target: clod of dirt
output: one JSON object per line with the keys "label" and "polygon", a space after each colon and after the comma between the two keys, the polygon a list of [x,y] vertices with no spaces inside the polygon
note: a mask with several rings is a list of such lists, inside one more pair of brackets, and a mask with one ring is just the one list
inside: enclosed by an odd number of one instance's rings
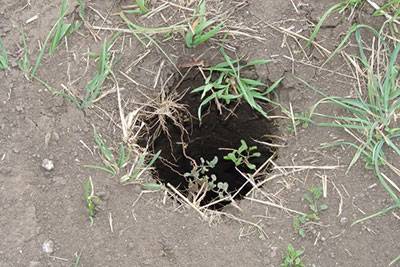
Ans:
{"label": "clod of dirt", "polygon": [[[200,165],[202,161],[211,161],[217,157],[218,161],[217,165],[208,172],[208,178],[214,177],[214,184],[228,184],[228,191],[232,196],[236,194],[236,198],[240,198],[253,188],[252,184],[243,174],[254,172],[250,170],[243,165],[237,166],[231,161],[223,159],[226,155],[234,149],[239,149],[242,139],[250,146],[257,146],[257,151],[262,155],[251,159],[251,163],[258,168],[275,153],[271,147],[259,143],[258,141],[271,143],[270,136],[276,131],[272,121],[267,119],[255,111],[245,102],[240,103],[234,102],[222,109],[222,114],[214,102],[207,107],[203,108],[203,117],[201,123],[198,119],[197,114],[201,99],[199,94],[189,93],[194,89],[204,84],[203,76],[198,72],[191,71],[185,80],[172,88],[176,89],[176,94],[180,95],[179,104],[184,105],[186,114],[180,114],[181,118],[174,120],[167,118],[167,126],[155,140],[153,144],[154,153],[161,150],[161,157],[155,164],[159,180],[167,184],[168,183],[187,195],[195,193],[202,186],[193,182],[192,177],[188,178],[188,174],[193,171],[195,164]],[[207,204],[221,197],[215,190],[209,190],[200,204]],[[209,208],[220,208],[230,202],[225,202]],[[260,177],[252,183],[259,181]],[[182,125],[177,125],[178,121]],[[264,107],[266,111],[268,107]]]}
{"label": "clod of dirt", "polygon": [[47,159],[43,159],[41,167],[42,166],[45,170],[50,171],[52,171],[54,168],[54,164],[52,160]]}
{"label": "clod of dirt", "polygon": [[54,242],[51,240],[47,240],[43,243],[42,248],[43,252],[48,254],[52,254],[54,251]]}

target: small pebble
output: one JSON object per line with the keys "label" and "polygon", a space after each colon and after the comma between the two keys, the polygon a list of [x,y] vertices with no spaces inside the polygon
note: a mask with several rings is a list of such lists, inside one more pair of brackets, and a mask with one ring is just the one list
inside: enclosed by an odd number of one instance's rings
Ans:
{"label": "small pebble", "polygon": [[42,246],[43,252],[47,253],[48,254],[52,254],[54,251],[54,242],[52,240],[48,240],[44,242]]}
{"label": "small pebble", "polygon": [[36,261],[32,261],[29,263],[29,267],[39,267],[40,266],[40,262]]}
{"label": "small pebble", "polygon": [[42,166],[45,170],[50,171],[52,171],[54,169],[54,165],[53,161],[52,161],[48,159],[43,159],[41,167]]}
{"label": "small pebble", "polygon": [[346,217],[341,217],[340,220],[340,224],[344,225],[347,224],[348,220],[348,218]]}

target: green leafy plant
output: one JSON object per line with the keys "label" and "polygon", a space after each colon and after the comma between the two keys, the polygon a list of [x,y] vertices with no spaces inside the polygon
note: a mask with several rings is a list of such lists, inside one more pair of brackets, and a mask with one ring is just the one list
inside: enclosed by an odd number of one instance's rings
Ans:
{"label": "green leafy plant", "polygon": [[204,0],[201,0],[198,7],[195,12],[194,17],[196,18],[192,22],[189,29],[186,34],[185,39],[187,47],[192,48],[204,43],[219,33],[224,26],[222,22],[212,27],[210,27],[214,24],[216,24],[216,20],[210,19],[212,20],[207,20],[206,15],[206,4]]}
{"label": "green leafy plant", "polygon": [[303,267],[305,266],[301,258],[304,252],[305,251],[300,250],[296,250],[291,244],[289,244],[285,255],[284,256],[282,262],[281,267]]}
{"label": "green leafy plant", "polygon": [[237,167],[243,165],[245,165],[248,169],[252,170],[256,170],[256,165],[255,165],[249,162],[251,158],[256,158],[261,156],[261,152],[257,152],[257,146],[251,146],[249,147],[245,141],[241,139],[241,144],[239,148],[234,150],[225,156],[224,157],[225,160],[229,160],[233,162]]}
{"label": "green leafy plant", "polygon": [[218,163],[218,157],[215,156],[212,161],[204,160],[204,158],[200,158],[200,164],[196,163],[193,167],[190,173],[184,173],[184,177],[188,179],[190,184],[188,188],[195,188],[193,193],[198,194],[197,190],[199,190],[205,182],[207,184],[206,191],[212,191],[218,194],[218,197],[221,199],[231,194],[228,192],[229,184],[225,182],[217,182],[217,177],[213,174],[208,173],[214,168],[215,168]]}
{"label": "green leafy plant", "polygon": [[320,203],[320,199],[322,195],[322,188],[313,186],[304,194],[303,199],[307,204],[310,211],[304,215],[299,215],[294,217],[292,225],[294,229],[301,237],[305,237],[305,232],[304,225],[311,221],[319,221],[319,216],[321,212],[329,208],[326,204]]}
{"label": "green leafy plant", "polygon": [[97,211],[97,207],[99,202],[100,202],[100,198],[99,197],[95,195],[93,183],[91,177],[89,177],[87,181],[84,184],[84,198],[86,203],[86,207],[88,212],[89,219],[91,223],[92,224]]}
{"label": "green leafy plant", "polygon": [[3,70],[8,69],[9,65],[7,52],[4,46],[1,37],[0,39],[0,70]]}
{"label": "green leafy plant", "polygon": [[[191,93],[201,93],[201,97],[202,101],[198,109],[198,117],[201,122],[203,107],[213,101],[217,102],[217,106],[220,110],[221,101],[228,105],[234,100],[240,101],[239,100],[243,99],[255,110],[267,118],[267,114],[263,109],[256,101],[261,101],[271,103],[271,101],[267,96],[276,89],[282,80],[280,79],[272,84],[269,88],[265,84],[258,80],[249,79],[241,76],[241,72],[245,69],[257,65],[266,64],[270,62],[266,60],[254,60],[244,65],[240,65],[240,59],[234,60],[231,58],[221,48],[221,52],[225,60],[226,61],[209,68],[205,68],[209,73],[208,77],[206,77],[204,85],[194,89]],[[215,80],[212,80],[215,73],[219,77]]]}
{"label": "green leafy plant", "polygon": [[330,7],[323,15],[315,27],[309,38],[308,45],[307,43],[308,46],[314,41],[318,34],[322,25],[331,14],[336,12],[341,13],[342,13],[349,9],[353,9],[361,5],[365,0],[341,0],[340,2]]}

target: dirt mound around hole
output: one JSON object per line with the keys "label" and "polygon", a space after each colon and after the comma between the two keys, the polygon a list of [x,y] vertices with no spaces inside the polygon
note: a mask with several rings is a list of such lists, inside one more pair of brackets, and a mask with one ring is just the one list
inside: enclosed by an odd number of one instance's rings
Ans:
{"label": "dirt mound around hole", "polygon": [[[244,166],[236,167],[234,163],[223,158],[233,149],[237,149],[243,140],[250,146],[257,146],[257,150],[262,155],[251,159],[251,163],[259,167],[275,153],[274,149],[255,141],[271,142],[271,137],[276,131],[272,121],[267,119],[255,111],[246,103],[232,103],[227,107],[231,110],[223,109],[222,115],[214,102],[203,110],[203,117],[201,123],[198,119],[197,114],[201,100],[199,94],[189,93],[194,89],[204,84],[204,79],[201,73],[193,70],[188,73],[183,81],[172,87],[177,92],[170,92],[182,95],[178,103],[185,106],[188,114],[181,114],[183,119],[180,119],[184,129],[177,127],[171,119],[167,119],[168,133],[164,131],[154,140],[153,147],[155,152],[161,150],[161,159],[156,162],[155,166],[159,180],[164,183],[169,183],[183,192],[187,195],[194,192],[190,192],[189,180],[184,173],[190,173],[193,168],[193,160],[200,165],[201,158],[207,161],[211,161],[217,156],[218,162],[216,166],[208,171],[208,175],[217,178],[215,184],[219,182],[227,183],[229,193],[239,198],[251,190],[252,186],[240,172],[249,173],[249,169]],[[201,202],[202,205],[209,203],[220,196],[210,189]],[[219,208],[230,202],[223,202],[210,208]]]}

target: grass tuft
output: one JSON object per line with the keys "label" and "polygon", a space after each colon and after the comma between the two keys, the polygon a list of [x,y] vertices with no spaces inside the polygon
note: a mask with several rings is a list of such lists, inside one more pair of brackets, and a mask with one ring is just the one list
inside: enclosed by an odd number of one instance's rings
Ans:
{"label": "grass tuft", "polygon": [[211,28],[212,25],[216,24],[216,20],[206,20],[206,4],[204,0],[201,0],[199,5],[195,12],[194,17],[196,18],[192,22],[188,31],[185,36],[185,40],[187,47],[192,48],[204,43],[216,35],[221,31],[224,26],[222,22]]}
{"label": "grass tuft", "polygon": [[[354,148],[356,151],[349,165],[348,170],[361,158],[365,161],[365,168],[372,169],[383,187],[394,201],[394,205],[379,212],[355,222],[356,223],[381,215],[395,208],[400,206],[400,189],[387,175],[388,169],[398,176],[400,172],[397,163],[391,163],[386,155],[388,150],[396,156],[400,158],[400,149],[397,145],[400,139],[400,127],[398,123],[398,117],[400,113],[400,86],[398,82],[400,77],[398,61],[400,47],[398,43],[392,50],[382,43],[384,53],[373,51],[369,61],[366,56],[368,50],[363,45],[360,32],[355,27],[355,32],[360,54],[354,61],[360,63],[362,68],[366,70],[365,81],[366,87],[364,92],[361,87],[355,98],[328,96],[304,82],[314,90],[325,97],[312,107],[309,117],[332,120],[328,122],[313,122],[320,126],[341,128],[353,137],[355,141],[339,141],[327,146],[347,145]],[[316,112],[317,108],[322,105],[332,105],[341,108],[346,115],[339,115],[323,114]],[[389,56],[384,56],[385,52]]]}

